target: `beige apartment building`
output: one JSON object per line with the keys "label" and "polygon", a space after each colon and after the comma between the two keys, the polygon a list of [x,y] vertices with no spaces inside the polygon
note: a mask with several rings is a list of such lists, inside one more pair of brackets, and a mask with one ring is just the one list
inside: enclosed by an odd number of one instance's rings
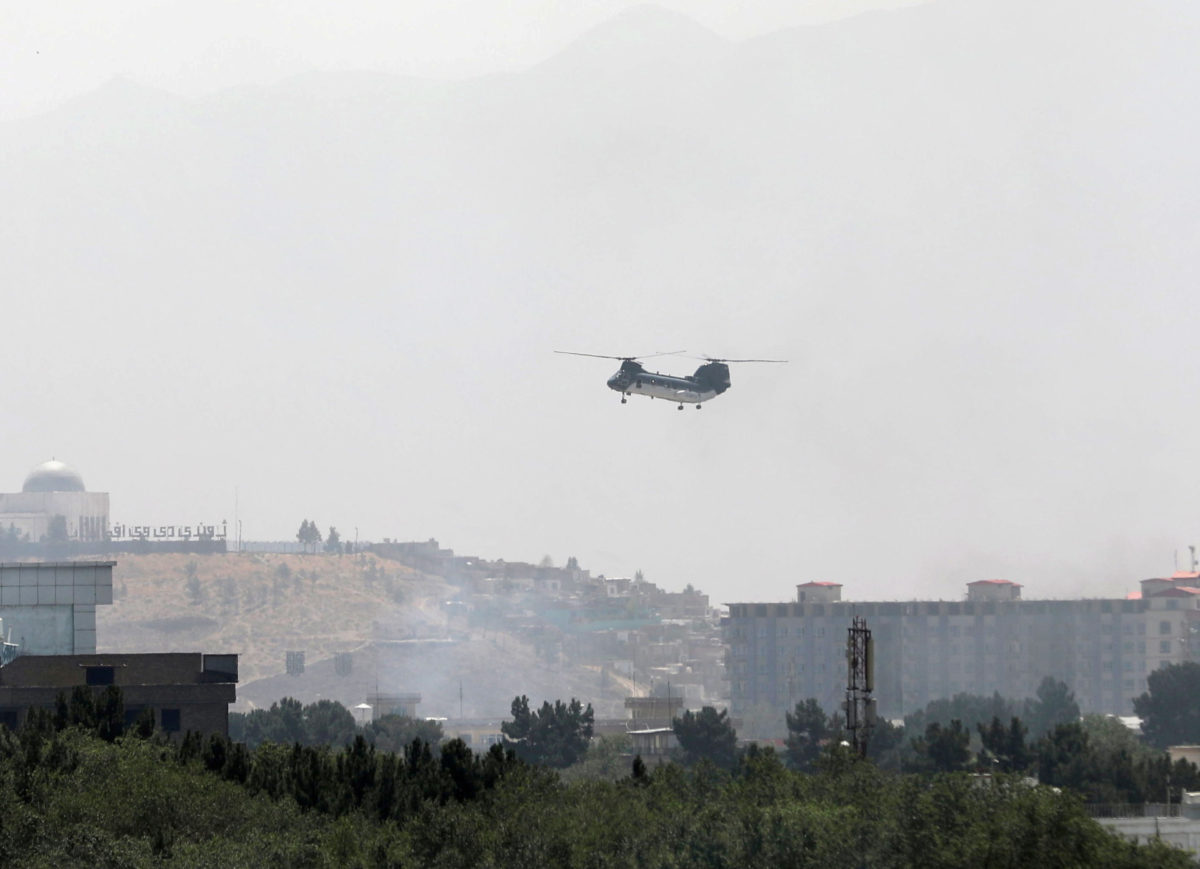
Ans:
{"label": "beige apartment building", "polygon": [[732,714],[739,716],[758,706],[787,709],[812,696],[830,713],[844,700],[847,675],[845,652],[847,633],[852,617],[864,616],[874,638],[874,693],[880,714],[893,719],[924,707],[928,702],[962,692],[1020,698],[1033,696],[1042,679],[1050,675],[1072,688],[1083,712],[1131,714],[1132,698],[1146,691],[1146,676],[1158,667],[1193,659],[1200,646],[1200,573],[1177,573],[1173,577],[1143,580],[1141,592],[1124,599],[1023,600],[1020,585],[1003,579],[969,582],[964,601],[843,601],[841,583],[815,582],[800,584],[793,603],[731,603],[724,629]]}

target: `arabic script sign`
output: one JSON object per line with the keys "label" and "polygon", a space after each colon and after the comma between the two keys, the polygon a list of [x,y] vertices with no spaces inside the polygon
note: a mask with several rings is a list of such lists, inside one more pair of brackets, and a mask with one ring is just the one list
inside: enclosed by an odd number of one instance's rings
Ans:
{"label": "arabic script sign", "polygon": [[106,539],[115,540],[226,540],[227,522],[223,519],[219,525],[207,524],[185,525],[126,525],[122,523],[116,523],[111,526]]}

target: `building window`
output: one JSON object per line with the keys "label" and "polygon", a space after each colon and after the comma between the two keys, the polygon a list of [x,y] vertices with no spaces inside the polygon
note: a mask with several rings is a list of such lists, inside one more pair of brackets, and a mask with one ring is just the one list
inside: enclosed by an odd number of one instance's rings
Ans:
{"label": "building window", "polygon": [[1171,633],[1171,621],[1161,621],[1159,631],[1160,635],[1166,635]]}
{"label": "building window", "polygon": [[114,684],[114,667],[110,666],[86,667],[86,684],[89,686],[108,686]]}
{"label": "building window", "polygon": [[161,710],[161,724],[164,731],[169,733],[178,732],[181,728],[181,717],[179,709],[169,709],[165,708]]}

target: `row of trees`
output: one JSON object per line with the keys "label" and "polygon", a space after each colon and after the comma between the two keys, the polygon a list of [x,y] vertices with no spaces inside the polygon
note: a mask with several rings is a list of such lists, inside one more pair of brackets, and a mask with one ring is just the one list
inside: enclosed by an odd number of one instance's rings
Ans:
{"label": "row of trees", "polygon": [[771,750],[744,752],[728,771],[701,761],[692,769],[670,764],[651,771],[637,765],[618,780],[564,783],[553,770],[529,765],[497,745],[480,756],[456,739],[437,748],[418,739],[399,753],[377,751],[360,734],[344,749],[267,742],[252,750],[225,738],[188,736],[179,743],[139,731],[104,739],[81,706],[74,716],[67,701],[64,717],[31,715],[31,724],[15,735],[0,727],[0,852],[10,866],[80,865],[99,866],[222,865],[512,867],[764,867],[787,866],[855,867],[1086,866],[1104,869],[1173,869],[1190,865],[1187,855],[1156,842],[1142,848],[1108,833],[1085,816],[1079,802],[1067,793],[1012,782],[984,788],[964,776],[909,776],[892,774],[833,749],[810,775],[789,770]]}
{"label": "row of trees", "polygon": [[[283,698],[269,708],[229,714],[229,735],[233,741],[246,744],[251,750],[266,742],[288,745],[342,747],[351,742],[360,733],[353,715],[345,706],[335,701],[324,699],[305,705],[293,698]],[[361,729],[361,734],[368,744],[380,750],[398,752],[415,740],[436,745],[443,740],[443,730],[439,722],[396,715],[385,715],[369,722]]]}
{"label": "row of trees", "polygon": [[566,705],[559,699],[552,705],[545,701],[539,710],[531,710],[527,696],[522,695],[513,699],[511,706],[512,720],[501,724],[504,748],[513,752],[525,762],[557,768],[564,768],[577,762],[587,750],[593,734],[594,714],[591,704],[584,708],[579,700],[573,698]]}
{"label": "row of trees", "polygon": [[[1063,683],[1045,680],[1032,700],[1014,702],[998,696],[961,695],[932,703],[907,718],[902,727],[880,720],[872,735],[869,756],[882,769],[927,775],[967,771],[1037,776],[1043,782],[1073,789],[1090,802],[1142,802],[1163,800],[1169,784],[1175,791],[1200,788],[1200,771],[1184,760],[1172,764],[1166,754],[1142,743],[1117,720],[1095,715],[1080,717],[1073,696]],[[586,763],[598,770],[621,769],[620,754],[603,740],[593,745],[594,711],[574,698],[532,707],[527,696],[518,696],[511,704],[511,720],[502,722],[503,748],[528,763],[562,770]],[[360,734],[351,712],[330,699],[306,705],[287,697],[265,710],[230,715],[230,737],[252,749],[266,742],[307,746],[344,746]],[[706,762],[722,770],[733,770],[740,761],[737,736],[727,712],[708,707],[696,712],[686,711],[672,723],[679,746],[677,760],[688,767]],[[811,697],[786,714],[788,734],[784,759],[792,769],[812,773],[845,738],[840,716],[827,714]],[[367,744],[381,751],[398,751],[416,739],[436,746],[444,736],[438,723],[389,715],[367,724],[360,733]],[[1038,724],[1032,727],[1018,715],[999,716],[1014,709],[1024,709]]]}
{"label": "row of trees", "polygon": [[354,550],[353,543],[343,543],[340,533],[335,526],[330,526],[327,535],[323,536],[316,523],[307,519],[303,519],[296,536],[298,542],[304,546],[306,551],[316,552],[324,540],[324,551],[328,553],[341,554],[347,549]]}

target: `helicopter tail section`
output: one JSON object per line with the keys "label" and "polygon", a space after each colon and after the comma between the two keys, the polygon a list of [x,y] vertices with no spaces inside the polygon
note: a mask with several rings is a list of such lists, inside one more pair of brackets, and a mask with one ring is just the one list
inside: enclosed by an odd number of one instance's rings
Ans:
{"label": "helicopter tail section", "polygon": [[694,379],[719,395],[727,390],[731,384],[728,364],[721,362],[712,361],[700,366],[694,374]]}

